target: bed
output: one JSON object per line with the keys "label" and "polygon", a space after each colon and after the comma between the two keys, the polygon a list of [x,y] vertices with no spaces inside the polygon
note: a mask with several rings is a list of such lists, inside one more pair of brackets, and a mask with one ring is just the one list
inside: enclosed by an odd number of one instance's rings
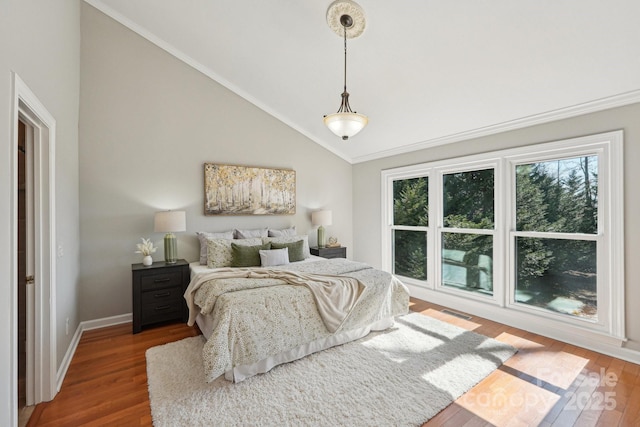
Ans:
{"label": "bed", "polygon": [[365,264],[340,258],[325,259],[305,253],[304,259],[280,265],[231,267],[227,265],[191,263],[191,281],[185,295],[190,314],[189,325],[197,323],[206,340],[203,351],[205,377],[209,383],[222,375],[229,381],[239,382],[254,375],[267,372],[275,366],[298,359],[315,352],[358,339],[375,330],[382,330],[392,326],[394,317],[408,313],[409,294],[407,288],[394,276]]}

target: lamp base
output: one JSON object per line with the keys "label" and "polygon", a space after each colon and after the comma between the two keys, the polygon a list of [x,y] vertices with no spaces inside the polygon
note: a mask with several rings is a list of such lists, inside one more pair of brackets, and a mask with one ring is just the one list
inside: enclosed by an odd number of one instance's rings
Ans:
{"label": "lamp base", "polygon": [[323,248],[326,246],[325,235],[325,230],[323,226],[319,226],[318,229],[318,236],[317,240],[318,240],[317,244],[319,248]]}
{"label": "lamp base", "polygon": [[171,233],[166,233],[164,240],[164,244],[165,262],[168,264],[175,264],[177,261],[177,240],[175,234]]}

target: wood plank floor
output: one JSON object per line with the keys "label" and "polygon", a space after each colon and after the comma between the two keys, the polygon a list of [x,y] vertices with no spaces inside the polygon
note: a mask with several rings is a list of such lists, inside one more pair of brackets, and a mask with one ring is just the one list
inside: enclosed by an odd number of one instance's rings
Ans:
{"label": "wood plank floor", "polygon": [[[635,426],[640,426],[640,366],[484,319],[476,317],[467,320],[441,312],[444,307],[413,299],[411,309],[516,346],[519,352],[485,379],[424,425],[429,426]],[[59,394],[53,401],[37,405],[27,426],[78,426],[82,425],[151,426],[151,418],[147,387],[145,352],[148,348],[199,334],[198,329],[179,324],[158,327],[131,335],[131,324],[84,332]]]}

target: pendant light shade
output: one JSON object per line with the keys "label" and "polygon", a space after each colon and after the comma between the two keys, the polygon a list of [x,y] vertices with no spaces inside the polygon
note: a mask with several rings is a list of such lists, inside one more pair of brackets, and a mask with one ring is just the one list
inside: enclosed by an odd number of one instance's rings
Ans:
{"label": "pendant light shade", "polygon": [[339,34],[339,29],[344,39],[344,90],[341,96],[341,105],[337,112],[324,116],[324,123],[334,134],[345,140],[359,133],[368,124],[368,119],[365,115],[352,111],[349,102],[349,95],[346,82],[347,72],[347,35],[351,38],[359,36],[364,30],[365,23],[363,11],[358,4],[350,0],[336,0],[330,6],[327,13],[327,18],[330,28]]}
{"label": "pendant light shade", "polygon": [[368,123],[368,117],[362,114],[351,112],[339,112],[324,116],[324,123],[334,134],[341,137],[344,141],[360,132]]}

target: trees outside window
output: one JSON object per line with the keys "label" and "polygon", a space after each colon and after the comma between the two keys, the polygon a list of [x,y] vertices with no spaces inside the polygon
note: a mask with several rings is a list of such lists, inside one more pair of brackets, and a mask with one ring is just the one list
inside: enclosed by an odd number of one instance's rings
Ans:
{"label": "trees outside window", "polygon": [[393,234],[394,274],[421,280],[427,280],[427,232],[429,211],[428,196],[428,176],[408,179],[398,180],[393,182]]}
{"label": "trees outside window", "polygon": [[601,134],[382,171],[384,208],[383,215],[383,266],[412,286],[438,293],[446,303],[449,297],[464,298],[466,303],[490,304],[510,312],[538,316],[562,328],[572,325],[617,337],[624,337],[624,264],[622,131]]}
{"label": "trees outside window", "polygon": [[442,204],[443,208],[442,219],[443,228],[441,234],[441,269],[442,285],[459,289],[493,295],[493,236],[484,233],[494,231],[494,169],[486,169],[442,174]]}
{"label": "trees outside window", "polygon": [[578,157],[556,159],[549,161],[522,164],[515,166],[516,186],[516,230],[514,234],[516,250],[516,302],[584,318],[597,319],[597,244],[595,240],[598,232],[598,156],[582,156]]}

